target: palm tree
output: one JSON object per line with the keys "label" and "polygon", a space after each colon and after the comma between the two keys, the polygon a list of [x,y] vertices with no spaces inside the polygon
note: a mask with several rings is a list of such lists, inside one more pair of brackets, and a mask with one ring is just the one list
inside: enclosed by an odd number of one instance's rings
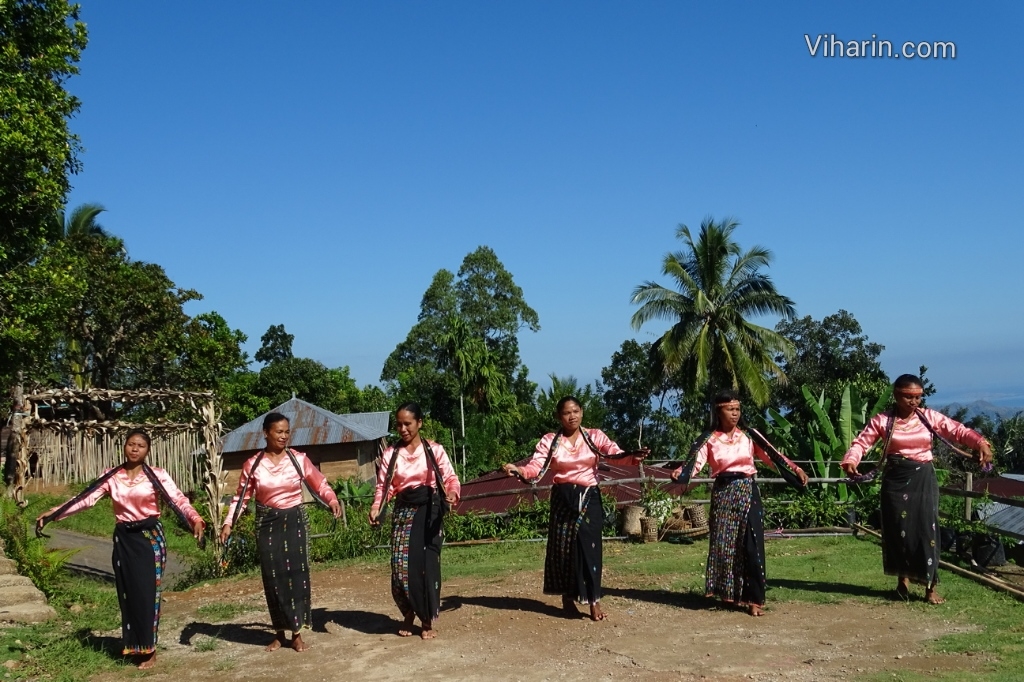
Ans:
{"label": "palm tree", "polygon": [[50,241],[59,241],[76,237],[101,237],[106,238],[111,236],[96,220],[97,216],[106,210],[101,204],[89,203],[77,206],[68,217],[64,210],[57,211],[49,228],[50,236]]}
{"label": "palm tree", "polygon": [[785,374],[772,358],[777,354],[787,356],[793,352],[791,343],[775,331],[748,322],[747,316],[774,314],[790,320],[795,316],[794,304],[789,298],[779,294],[770,278],[758,270],[771,264],[771,252],[757,245],[744,252],[730,237],[739,223],[730,217],[718,223],[709,216],[703,220],[696,242],[687,226],[679,225],[675,236],[684,241],[687,250],[665,254],[662,272],[673,280],[677,291],[649,281],[634,289],[632,303],[640,305],[631,320],[634,330],[653,319],[669,319],[674,323],[654,345],[654,358],[666,373],[682,372],[683,379],[696,392],[706,392],[727,386],[743,391],[759,406],[765,405],[769,397],[769,375],[785,382]]}

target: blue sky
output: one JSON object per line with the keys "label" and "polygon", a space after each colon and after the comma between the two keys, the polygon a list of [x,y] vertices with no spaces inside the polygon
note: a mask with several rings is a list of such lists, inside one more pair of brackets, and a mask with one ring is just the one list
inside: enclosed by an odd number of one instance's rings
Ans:
{"label": "blue sky", "polygon": [[[482,243],[494,249],[540,317],[541,332],[521,335],[522,356],[536,382],[553,372],[591,382],[625,339],[653,340],[665,325],[631,330],[631,291],[644,280],[661,281],[661,257],[679,246],[673,233],[680,222],[696,229],[705,216],[738,218],[737,242],[769,247],[776,257],[768,273],[803,317],[850,310],[872,341],[884,344],[883,365],[893,376],[926,365],[944,400],[988,398],[1004,404],[1024,404],[1024,350],[1020,218],[1024,211],[1023,3],[856,2],[718,3],[676,2],[346,2],[148,3],[82,0],[82,16],[91,33],[78,76],[68,86],[84,103],[72,125],[86,148],[69,203],[100,202],[108,208],[100,223],[125,240],[132,258],[160,263],[177,284],[205,294],[188,312],[215,310],[248,335],[251,353],[270,324],[283,324],[295,337],[294,352],[332,366],[348,365],[359,384],[376,383],[384,360],[416,320],[421,296],[437,269],[457,270],[463,257]],[[956,60],[812,58],[803,35],[835,34],[840,40],[954,41]]]}

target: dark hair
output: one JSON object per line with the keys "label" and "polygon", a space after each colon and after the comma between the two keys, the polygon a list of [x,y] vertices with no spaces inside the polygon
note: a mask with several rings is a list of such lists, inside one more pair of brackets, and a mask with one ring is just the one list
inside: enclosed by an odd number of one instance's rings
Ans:
{"label": "dark hair", "polygon": [[135,436],[140,436],[147,443],[147,449],[151,447],[151,438],[147,432],[140,428],[132,428],[125,434],[124,444],[127,445],[128,440]]}
{"label": "dark hair", "polygon": [[731,389],[724,389],[717,392],[712,399],[711,404],[711,430],[717,430],[720,425],[718,410],[718,406],[740,400],[738,391]]}
{"label": "dark hair", "polygon": [[916,386],[923,389],[923,382],[918,376],[909,374],[902,374],[894,382],[893,386],[895,390],[908,388],[912,386]]}
{"label": "dark hair", "polygon": [[399,405],[395,412],[396,418],[399,412],[405,411],[411,413],[417,421],[423,421],[423,412],[421,406],[415,402],[409,401]]}
{"label": "dark hair", "polygon": [[583,407],[579,399],[572,395],[568,395],[561,398],[557,403],[555,409],[555,414],[556,418],[560,416],[566,404],[570,402],[575,403],[582,411]]}
{"label": "dark hair", "polygon": [[290,421],[288,417],[278,412],[270,412],[265,417],[263,421],[263,430],[268,431],[275,424],[281,421],[287,421],[290,426]]}

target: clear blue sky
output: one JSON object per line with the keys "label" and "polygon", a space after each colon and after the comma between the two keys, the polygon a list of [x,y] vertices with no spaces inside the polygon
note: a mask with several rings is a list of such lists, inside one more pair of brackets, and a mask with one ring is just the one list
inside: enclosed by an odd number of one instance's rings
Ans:
{"label": "clear blue sky", "polygon": [[[985,397],[1006,404],[1024,404],[1024,333],[1021,217],[1024,213],[1024,2],[900,2],[331,2],[163,3],[81,0],[91,40],[70,88],[84,103],[72,125],[86,148],[69,203],[104,203],[101,224],[125,240],[132,258],[160,263],[177,284],[205,294],[188,312],[215,310],[248,335],[251,353],[268,326],[283,323],[295,337],[294,352],[332,366],[348,365],[359,384],[377,383],[383,361],[416,320],[421,296],[437,269],[457,270],[464,255],[483,243],[494,249],[540,315],[541,332],[521,335],[522,354],[533,379],[545,384],[551,372],[593,381],[625,338],[654,339],[665,326],[631,330],[631,291],[644,280],[662,281],[659,267],[680,222],[696,228],[704,216],[736,217],[741,246],[768,246],[776,256],[769,273],[802,314],[819,318],[846,308],[860,321],[871,340],[884,344],[883,367],[894,375],[926,365],[944,400]],[[810,56],[804,35],[832,34],[846,40],[954,41],[956,60],[827,58]]]}

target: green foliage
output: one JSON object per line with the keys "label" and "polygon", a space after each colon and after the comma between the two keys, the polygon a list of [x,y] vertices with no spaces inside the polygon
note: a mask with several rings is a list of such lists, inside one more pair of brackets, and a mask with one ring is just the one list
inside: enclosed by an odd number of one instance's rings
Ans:
{"label": "green foliage", "polygon": [[764,518],[764,525],[766,529],[780,528],[787,529],[816,528],[848,525],[848,506],[837,503],[833,500],[813,495],[798,495],[789,500],[778,497],[767,497],[763,498]]}
{"label": "green foliage", "polygon": [[339,500],[349,507],[367,506],[372,502],[375,491],[375,481],[363,481],[357,476],[353,476],[346,479],[337,479],[331,486]]}
{"label": "green foliage", "polygon": [[277,361],[287,360],[293,358],[292,347],[294,335],[287,333],[283,324],[270,326],[267,331],[261,338],[261,347],[254,356],[257,362],[268,364]]}
{"label": "green foliage", "polygon": [[660,484],[652,479],[648,479],[644,482],[639,504],[644,507],[647,516],[652,517],[657,519],[659,524],[663,522],[672,510],[676,503],[676,498],[668,493]]}
{"label": "green foliage", "polygon": [[780,352],[775,359],[785,373],[788,382],[777,382],[773,389],[772,404],[780,412],[797,412],[790,418],[798,418],[804,403],[804,398],[801,388],[806,385],[816,393],[822,392],[833,405],[839,405],[845,387],[849,386],[854,389],[870,403],[874,403],[883,395],[888,395],[892,386],[877,359],[885,346],[870,342],[856,319],[847,311],[841,310],[817,322],[809,316],[793,320],[782,319],[774,329],[793,344],[794,351],[790,358]]}
{"label": "green foliage", "polygon": [[273,361],[262,368],[252,388],[256,395],[265,398],[270,406],[284,403],[294,396],[335,413],[350,413],[359,409],[360,392],[347,366],[331,369],[313,359],[292,357]]}
{"label": "green foliage", "polygon": [[65,82],[80,71],[77,64],[87,43],[86,25],[79,20],[79,7],[62,0],[7,0],[0,4],[0,107],[3,122],[0,131],[0,276],[37,256],[44,242],[50,218],[63,208],[70,186],[69,176],[80,170],[78,155],[81,149],[78,137],[70,132],[68,122],[80,108],[80,101],[65,90]]}
{"label": "green foliage", "polygon": [[482,515],[474,513],[460,514],[450,514],[445,517],[445,542],[458,542],[493,539],[512,540],[546,537],[550,506],[547,501],[541,501],[534,504],[521,504],[508,511],[506,515]]}
{"label": "green foliage", "polygon": [[687,391],[706,395],[725,386],[740,389],[757,405],[765,405],[770,395],[769,376],[782,377],[784,373],[772,358],[777,354],[787,355],[793,351],[790,342],[774,331],[752,324],[746,317],[773,313],[787,319],[794,317],[794,302],[777,292],[770,278],[759,271],[770,264],[772,252],[758,245],[744,252],[731,236],[739,223],[731,219],[716,223],[710,216],[702,222],[699,237],[694,240],[688,227],[680,225],[675,235],[684,242],[686,250],[667,254],[663,261],[663,274],[672,278],[676,291],[650,281],[634,288],[632,302],[640,306],[632,318],[633,329],[638,329],[653,319],[668,320],[673,325],[655,342],[655,357],[669,374],[681,370]]}
{"label": "green foliage", "polygon": [[37,588],[50,598],[58,593],[64,565],[75,552],[48,550],[43,540],[30,535],[30,527],[34,527],[34,518],[27,519],[12,498],[3,495],[0,499],[0,537],[3,541],[6,556],[16,562],[20,573],[29,577]]}
{"label": "green foliage", "polygon": [[[842,387],[837,428],[829,415],[830,401],[824,394],[815,397],[806,386],[802,387],[803,402],[799,420],[791,420],[773,409],[768,409],[769,419],[755,413],[751,419],[775,445],[794,459],[812,462],[812,477],[835,478],[844,476],[839,464],[855,437],[872,417],[883,409],[889,395],[885,395],[870,406],[855,387],[847,384]],[[810,487],[811,494],[823,500],[848,501],[851,489],[845,484],[825,484]],[[875,493],[870,486],[853,486],[855,497]]]}

